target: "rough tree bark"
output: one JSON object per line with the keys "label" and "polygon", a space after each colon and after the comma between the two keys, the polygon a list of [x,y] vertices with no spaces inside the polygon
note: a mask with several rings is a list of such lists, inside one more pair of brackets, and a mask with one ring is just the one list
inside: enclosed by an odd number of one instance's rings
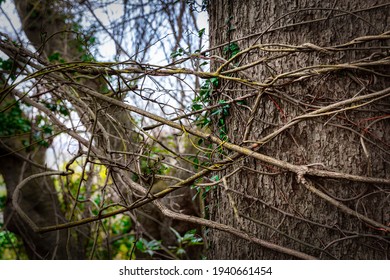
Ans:
{"label": "rough tree bark", "polygon": [[[295,174],[278,169],[249,157],[227,169],[225,175],[237,168],[242,169],[226,181],[228,192],[222,187],[213,193],[210,202],[210,219],[237,227],[266,240],[324,259],[385,259],[389,257],[389,243],[385,239],[388,234],[361,221],[352,215],[348,215],[312,192],[299,183]],[[210,30],[210,47],[215,47],[235,40],[241,51],[255,44],[275,44],[300,45],[308,43],[321,47],[341,45],[361,36],[381,34],[389,29],[390,7],[382,5],[387,1],[292,1],[272,0],[256,1],[213,0],[209,2]],[[366,120],[375,120],[388,113],[388,98],[360,109],[304,120],[284,131],[276,137],[261,145],[259,152],[298,165],[312,165],[308,167],[366,176],[390,178],[388,146],[390,142],[390,124],[386,118],[372,123],[369,132],[365,133]],[[258,141],[290,120],[306,111],[357,95],[385,89],[390,85],[388,78],[363,71],[349,69],[316,76],[291,85],[280,83],[269,87],[262,95],[257,109],[253,98],[244,106],[238,104],[231,106],[226,122],[230,141],[237,144],[247,141]],[[370,49],[371,44],[367,43],[341,51],[330,52],[318,51],[297,52],[281,58],[262,62],[233,76],[261,82],[280,74],[307,66],[348,63],[364,58],[385,55],[386,49]],[[390,222],[388,196],[381,185],[313,177],[309,178],[317,188],[354,210],[386,225]],[[209,238],[209,258],[222,259],[284,259],[292,257],[253,245],[219,231],[211,230]],[[241,96],[253,89],[233,82],[223,82],[214,93],[214,101]],[[240,65],[274,55],[265,51],[253,50],[241,61],[242,57],[233,61]],[[210,54],[226,58],[221,46]],[[389,74],[389,68],[374,68],[378,72]],[[380,46],[389,46],[389,39],[375,43]],[[220,60],[215,56],[214,70],[221,65]],[[373,142],[362,141],[362,135],[370,138]],[[238,212],[238,216],[234,214],[234,207]],[[244,139],[246,128],[249,132]],[[251,171],[242,167],[250,167]]]}

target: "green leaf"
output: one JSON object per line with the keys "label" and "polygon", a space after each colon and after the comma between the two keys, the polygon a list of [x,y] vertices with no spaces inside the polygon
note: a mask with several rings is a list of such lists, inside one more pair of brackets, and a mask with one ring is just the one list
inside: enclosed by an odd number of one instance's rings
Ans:
{"label": "green leaf", "polygon": [[222,109],[220,108],[215,110],[211,113],[210,117],[211,116],[213,116],[221,113],[222,111]]}
{"label": "green leaf", "polygon": [[182,239],[181,235],[173,228],[171,226],[170,229],[175,235],[178,242],[179,243],[181,243]]}
{"label": "green leaf", "polygon": [[199,193],[199,189],[197,189],[197,191],[193,197],[192,196],[192,201],[195,201]]}
{"label": "green leaf", "polygon": [[8,60],[1,60],[0,63],[0,68],[7,71],[12,70],[13,66],[13,61],[10,59],[6,59]]}
{"label": "green leaf", "polygon": [[73,28],[73,31],[77,32],[81,30],[81,25],[77,23],[73,23],[72,30]]}
{"label": "green leaf", "polygon": [[181,255],[185,255],[186,253],[186,251],[182,248],[178,248],[176,252],[176,255],[181,256]]}
{"label": "green leaf", "polygon": [[195,157],[193,161],[194,165],[194,167],[197,171],[199,165],[199,161],[198,157]]}
{"label": "green leaf", "polygon": [[90,37],[88,41],[89,43],[89,44],[93,45],[96,41],[96,37],[92,37],[94,36]]}
{"label": "green leaf", "polygon": [[197,230],[191,230],[189,231],[188,231],[184,234],[183,239],[184,240],[188,241],[189,240],[193,239],[195,237],[196,231]]}
{"label": "green leaf", "polygon": [[49,142],[48,142],[44,140],[40,140],[38,143],[38,145],[42,146],[43,147],[48,148],[50,146]]}
{"label": "green leaf", "polygon": [[59,52],[54,52],[53,54],[49,55],[48,59],[49,59],[50,62],[57,61],[59,61],[61,56]]}
{"label": "green leaf", "polygon": [[231,24],[228,28],[228,32],[230,32],[236,30],[236,28],[232,25]]}
{"label": "green leaf", "polygon": [[223,51],[224,55],[228,56],[229,59],[233,57],[238,53],[239,53],[240,49],[237,43],[230,43],[230,44],[224,47]]}
{"label": "green leaf", "polygon": [[43,126],[42,127],[42,131],[46,134],[51,134],[53,130],[51,126],[45,125]]}
{"label": "green leaf", "polygon": [[215,175],[211,177],[210,180],[213,181],[219,181],[220,180],[219,175]]}
{"label": "green leaf", "polygon": [[196,170],[199,168],[199,160],[197,156],[189,156],[188,159],[193,162],[193,165]]}
{"label": "green leaf", "polygon": [[211,119],[209,118],[204,118],[200,119],[197,123],[197,125],[201,127],[201,128],[209,126],[210,122],[211,124]]}
{"label": "green leaf", "polygon": [[184,50],[181,48],[180,48],[177,50],[172,52],[170,56],[173,58],[175,58],[183,55],[184,54]]}
{"label": "green leaf", "polygon": [[202,37],[205,32],[205,28],[203,28],[199,30],[198,33],[199,38]]}
{"label": "green leaf", "polygon": [[145,252],[146,248],[145,244],[144,243],[144,239],[141,238],[141,239],[137,241],[135,245],[136,245],[136,248],[142,252]]}
{"label": "green leaf", "polygon": [[47,107],[50,111],[55,112],[57,111],[57,106],[56,104],[48,103],[43,104],[46,106],[44,107]]}
{"label": "green leaf", "polygon": [[83,54],[81,57],[81,61],[85,62],[89,62],[94,61],[94,57],[90,54]]}
{"label": "green leaf", "polygon": [[210,79],[212,83],[215,87],[218,87],[219,83],[219,81],[217,77],[212,78]]}
{"label": "green leaf", "polygon": [[65,106],[61,105],[59,107],[59,111],[62,115],[67,116],[69,115],[69,111]]}
{"label": "green leaf", "polygon": [[194,103],[192,106],[192,110],[195,111],[201,110],[203,107],[203,105],[198,103]]}

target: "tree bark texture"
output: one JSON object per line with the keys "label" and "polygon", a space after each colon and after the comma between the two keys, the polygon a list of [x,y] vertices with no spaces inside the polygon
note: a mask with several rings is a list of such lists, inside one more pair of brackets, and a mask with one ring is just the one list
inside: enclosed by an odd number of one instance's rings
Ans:
{"label": "tree bark texture", "polygon": [[[373,227],[342,211],[309,190],[299,183],[296,175],[263,163],[250,157],[246,157],[225,171],[225,175],[240,167],[240,171],[227,179],[225,187],[220,187],[212,193],[210,201],[210,219],[239,228],[260,238],[324,259],[388,259],[390,251],[387,233]],[[241,50],[256,44],[282,44],[299,46],[307,43],[320,47],[341,45],[361,36],[381,34],[388,30],[390,21],[390,6],[382,6],[387,1],[314,1],[250,0],[246,1],[222,0],[209,1],[210,31],[210,48],[235,41]],[[388,113],[389,98],[361,108],[303,120],[262,145],[258,152],[298,165],[364,176],[390,178],[390,172],[388,146],[390,142],[390,124],[387,118],[372,123],[368,131],[364,130],[369,119],[373,120]],[[385,89],[390,85],[388,77],[378,76],[366,71],[350,69],[320,74],[292,83],[283,80],[267,88],[261,97],[258,109],[254,106],[256,97],[249,100],[245,106],[238,104],[232,105],[226,118],[229,140],[234,143],[256,142],[310,108],[310,110],[358,95]],[[371,42],[340,51],[330,52],[315,51],[298,52],[265,61],[231,76],[265,83],[267,79],[297,69],[314,65],[346,64],[366,57],[385,54],[385,49],[369,49]],[[390,222],[390,205],[386,186],[323,178],[308,178],[316,188],[356,211],[386,225]],[[288,259],[292,257],[254,245],[219,231],[211,230],[209,236],[209,259]],[[238,83],[222,81],[213,94],[213,102],[239,97],[254,89]],[[278,54],[256,49],[233,61],[238,66]],[[223,63],[218,57],[226,57],[223,45],[211,51],[214,71]],[[390,69],[382,66],[372,69],[388,75]],[[244,135],[253,112],[253,118],[246,140]],[[373,142],[362,141],[362,135],[368,136]],[[389,39],[378,44],[389,47]]]}

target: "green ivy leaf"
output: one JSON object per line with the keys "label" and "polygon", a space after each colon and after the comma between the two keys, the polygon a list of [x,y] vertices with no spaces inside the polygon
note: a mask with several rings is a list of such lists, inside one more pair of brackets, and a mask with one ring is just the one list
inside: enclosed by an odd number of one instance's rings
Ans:
{"label": "green ivy leaf", "polygon": [[136,244],[136,248],[142,252],[145,252],[146,248],[146,247],[143,241],[145,240],[141,239],[137,241]]}
{"label": "green ivy leaf", "polygon": [[203,28],[199,30],[198,33],[199,38],[202,37],[205,32],[205,28]]}
{"label": "green ivy leaf", "polygon": [[186,254],[186,251],[182,248],[178,248],[176,252],[176,255],[181,256]]}
{"label": "green ivy leaf", "polygon": [[6,71],[12,70],[14,64],[12,60],[10,59],[5,60],[1,59],[0,62],[0,68]]}
{"label": "green ivy leaf", "polygon": [[67,116],[69,115],[69,111],[65,106],[61,105],[59,107],[59,111],[63,116]]}
{"label": "green ivy leaf", "polygon": [[219,175],[215,175],[211,177],[210,180],[213,181],[219,181],[220,180]]}
{"label": "green ivy leaf", "polygon": [[96,42],[96,37],[93,37],[93,36],[89,38],[88,42],[91,46],[92,45]]}
{"label": "green ivy leaf", "polygon": [[209,126],[210,122],[211,124],[211,119],[209,118],[204,118],[200,119],[197,123],[197,125],[201,127],[201,128]]}
{"label": "green ivy leaf", "polygon": [[220,108],[216,109],[212,112],[210,116],[218,115],[223,111],[221,110],[223,109]]}
{"label": "green ivy leaf", "polygon": [[224,47],[223,52],[224,55],[228,56],[229,59],[233,57],[238,53],[240,52],[240,49],[237,43],[230,43],[230,44]]}
{"label": "green ivy leaf", "polygon": [[44,140],[40,140],[38,143],[38,145],[42,146],[43,147],[48,148],[50,146],[49,142],[48,142]]}
{"label": "green ivy leaf", "polygon": [[43,104],[46,106],[44,107],[47,107],[50,111],[55,112],[57,111],[57,106],[56,104],[48,103]]}
{"label": "green ivy leaf", "polygon": [[177,50],[172,52],[170,56],[172,57],[170,58],[175,58],[183,55],[184,54],[184,50],[181,48],[180,48]]}
{"label": "green ivy leaf", "polygon": [[218,87],[219,83],[219,81],[217,77],[212,78],[210,79],[213,85],[213,86]]}
{"label": "green ivy leaf", "polygon": [[90,54],[83,54],[81,57],[81,61],[85,62],[89,62],[94,61],[94,57]]}
{"label": "green ivy leaf", "polygon": [[50,134],[51,135],[53,130],[51,126],[45,125],[41,127],[43,132],[46,134]]}

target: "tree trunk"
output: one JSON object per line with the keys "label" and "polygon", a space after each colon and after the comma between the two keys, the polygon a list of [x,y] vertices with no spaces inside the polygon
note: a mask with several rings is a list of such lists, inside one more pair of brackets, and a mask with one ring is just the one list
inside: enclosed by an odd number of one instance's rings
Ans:
{"label": "tree trunk", "polygon": [[[312,177],[306,176],[307,185],[293,173],[275,167],[248,156],[225,171],[225,175],[236,169],[241,170],[226,180],[226,185],[213,192],[210,201],[210,219],[239,228],[258,237],[286,247],[301,251],[321,259],[387,259],[390,252],[388,237],[383,229],[375,227],[344,211],[308,188],[312,184],[318,190],[349,208],[387,226],[390,222],[390,203],[384,185],[361,183],[348,180]],[[386,1],[313,1],[251,0],[245,1],[215,0],[209,2],[210,28],[210,48],[225,44],[234,48],[235,41],[241,51],[255,44],[269,44],[304,45],[308,47],[289,52],[270,52],[263,49],[255,49],[233,61],[237,67],[268,57],[254,66],[227,76],[265,83],[283,73],[315,65],[331,65],[355,62],[364,58],[369,62],[389,55],[383,46],[389,46],[389,40],[376,40],[327,51],[321,48],[344,44],[358,37],[382,34],[389,28],[390,8],[383,5]],[[296,165],[307,165],[308,168],[381,178],[390,178],[389,165],[390,124],[388,118],[389,98],[379,100],[358,108],[301,120],[275,137],[259,144],[259,152]],[[242,104],[231,105],[226,121],[229,141],[238,144],[259,141],[294,118],[327,105],[356,96],[372,93],[390,87],[389,78],[377,75],[373,71],[389,74],[389,66],[362,66],[365,70],[340,68],[333,71],[320,71],[325,67],[319,67],[306,70],[306,77],[280,78],[276,83],[258,88],[259,95],[263,91],[257,106],[255,97]],[[220,231],[211,230],[209,236],[209,258],[222,259],[287,259],[292,257],[238,239]],[[220,80],[219,88],[214,90],[213,103],[241,96],[254,89],[239,83],[228,82]],[[211,54],[226,58],[229,54],[223,46],[215,49]],[[214,56],[213,70],[221,65],[220,59]],[[268,49],[289,48],[275,45],[264,47]],[[230,69],[225,67],[222,72]]]}

